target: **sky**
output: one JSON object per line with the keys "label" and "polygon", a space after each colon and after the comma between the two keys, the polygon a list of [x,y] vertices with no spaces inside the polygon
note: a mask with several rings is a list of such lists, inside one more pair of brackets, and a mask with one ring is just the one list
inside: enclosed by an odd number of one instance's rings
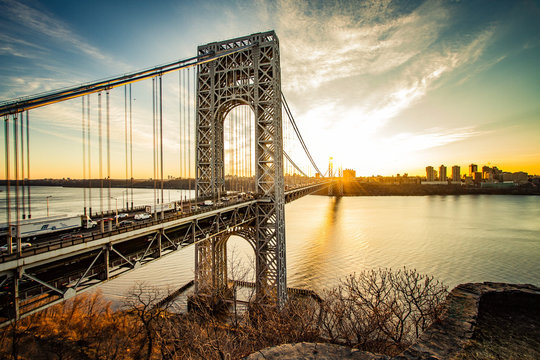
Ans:
{"label": "sky", "polygon": [[[425,175],[425,166],[460,165],[464,173],[469,163],[496,166],[504,170],[540,174],[540,1],[433,1],[311,1],[289,0],[265,1],[74,1],[0,0],[0,101],[70,86],[194,56],[198,45],[275,29],[280,45],[282,88],[306,143],[320,169],[327,169],[329,156],[334,158],[334,166],[356,169],[358,175]],[[77,99],[30,112],[32,177],[82,177],[81,100]],[[152,177],[151,134],[151,83],[134,85],[134,177],[145,178]],[[181,171],[178,159],[178,77],[164,78],[166,121],[165,141],[165,173],[174,175]],[[112,143],[112,177],[122,177],[124,170],[124,90],[111,91]],[[92,119],[96,117],[96,97],[92,97]],[[92,172],[96,174],[96,145]]]}

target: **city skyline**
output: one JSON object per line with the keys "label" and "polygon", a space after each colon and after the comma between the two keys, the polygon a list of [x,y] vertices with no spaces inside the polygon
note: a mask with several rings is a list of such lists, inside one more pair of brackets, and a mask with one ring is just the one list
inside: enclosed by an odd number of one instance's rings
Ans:
{"label": "city skyline", "polygon": [[[497,166],[509,171],[525,171],[531,174],[540,174],[540,150],[537,139],[540,132],[540,110],[537,99],[540,94],[540,72],[537,65],[540,54],[539,5],[534,1],[502,2],[355,2],[320,3],[285,1],[179,2],[170,1],[157,4],[114,2],[75,3],[2,0],[0,4],[0,60],[0,100],[5,100],[85,82],[195,55],[197,45],[275,28],[280,41],[282,65],[282,86],[301,131],[319,167],[326,168],[329,156],[344,167],[355,169],[360,177],[375,174],[388,175],[398,172],[419,175],[425,173],[425,164],[432,163],[466,166],[472,161]],[[80,99],[69,104],[32,112],[32,177],[81,177],[80,155]],[[134,168],[134,178],[151,178],[147,116],[140,111],[135,117],[135,140],[140,147],[135,154],[140,161]],[[178,175],[175,139],[166,137],[165,174]],[[113,178],[123,178],[122,159],[113,159]],[[121,152],[123,135],[120,130],[113,139],[112,148]],[[112,116],[123,121],[123,104],[112,108]],[[168,90],[176,91],[171,81]],[[50,161],[61,157],[62,163]]]}

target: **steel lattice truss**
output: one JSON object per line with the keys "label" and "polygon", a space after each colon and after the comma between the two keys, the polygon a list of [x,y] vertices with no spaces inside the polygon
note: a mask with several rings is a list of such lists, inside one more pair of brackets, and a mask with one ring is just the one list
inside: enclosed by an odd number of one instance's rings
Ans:
{"label": "steel lattice truss", "polygon": [[[242,50],[203,64],[198,67],[196,142],[197,146],[196,157],[197,195],[199,199],[215,198],[224,191],[224,137],[223,124],[228,113],[235,107],[241,105],[248,105],[255,115],[256,159],[255,184],[258,197],[255,237],[257,297],[261,300],[275,298],[280,306],[286,299],[286,275],[283,154],[281,111],[281,94],[279,44],[275,33],[271,31],[225,41],[212,43],[198,47],[198,55],[212,54],[216,55],[237,48],[248,47]],[[218,286],[226,286],[226,279],[221,275],[217,276],[211,272],[227,273],[219,270],[227,266],[215,262],[226,261],[226,247],[217,244],[198,245],[197,268],[199,283],[203,283],[203,278],[224,279]],[[212,263],[213,267],[202,265]]]}

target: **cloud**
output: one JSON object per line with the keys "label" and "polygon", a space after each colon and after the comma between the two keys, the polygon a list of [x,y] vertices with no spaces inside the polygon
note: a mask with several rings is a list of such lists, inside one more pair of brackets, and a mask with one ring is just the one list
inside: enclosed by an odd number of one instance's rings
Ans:
{"label": "cloud", "polygon": [[279,7],[279,34],[282,46],[282,56],[284,77],[288,82],[285,86],[294,91],[304,91],[334,80],[353,76],[376,75],[395,69],[424,51],[435,41],[449,16],[448,11],[429,2],[414,12],[400,16],[393,16],[388,4],[381,4],[377,2],[366,3],[363,7],[343,8],[338,4],[334,7],[326,7],[320,10],[308,9],[307,3],[283,0]]}
{"label": "cloud", "polygon": [[469,127],[470,128],[446,129],[437,129],[439,128],[429,129],[420,133],[400,133],[384,140],[385,146],[390,146],[394,148],[407,149],[407,152],[411,153],[445,145],[451,143],[464,140],[468,138],[481,135],[481,133],[474,129]]}
{"label": "cloud", "polygon": [[[21,24],[33,30],[38,33],[43,34],[56,40],[70,45],[77,50],[82,52],[98,60],[107,61],[111,60],[108,56],[104,54],[97,48],[87,43],[71,31],[69,27],[52,15],[16,1],[14,0],[5,0],[6,6],[3,7],[7,11],[14,23]],[[34,43],[32,46],[36,46]]]}
{"label": "cloud", "polygon": [[[417,103],[454,76],[463,76],[472,65],[480,71],[484,70],[479,60],[493,40],[497,28],[490,25],[477,32],[458,34],[447,31],[452,28],[455,14],[445,2],[427,1],[410,11],[400,11],[391,1],[353,2],[325,2],[317,8],[305,1],[281,0],[273,10],[266,6],[263,13],[274,11],[278,20],[277,33],[280,38],[283,88],[304,137],[318,164],[326,163],[330,150],[335,158],[347,158],[353,163],[359,154],[379,154],[370,161],[369,166],[380,166],[379,162],[394,161],[402,155],[395,147],[415,152],[466,139],[478,133],[472,129],[428,129],[415,133],[387,134],[388,125]],[[333,144],[331,149],[309,144],[324,144],[329,142]]]}

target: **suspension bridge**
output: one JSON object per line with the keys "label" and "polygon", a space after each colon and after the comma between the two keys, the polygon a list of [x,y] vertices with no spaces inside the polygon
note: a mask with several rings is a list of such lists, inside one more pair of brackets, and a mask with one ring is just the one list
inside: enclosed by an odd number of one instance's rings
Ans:
{"label": "suspension bridge", "polygon": [[[1,226],[0,232],[6,243],[5,250],[0,256],[0,321],[4,324],[25,317],[143,265],[191,245],[195,245],[195,291],[200,294],[227,288],[229,281],[227,274],[227,241],[232,234],[242,237],[252,246],[255,256],[255,283],[257,300],[282,306],[287,299],[285,224],[285,204],[325,187],[335,188],[331,167],[326,178],[317,166],[305,143],[281,88],[279,42],[275,33],[271,31],[199,46],[194,57],[82,85],[0,103],[0,116],[4,119],[6,223]],[[42,231],[31,237],[24,230],[48,219],[33,217],[30,140],[34,110],[77,101],[80,107],[76,116],[80,119],[81,167],[83,194],[80,222],[76,233]],[[141,207],[134,200],[134,167],[139,157],[134,142],[134,119],[136,112],[148,122],[152,122],[152,165],[153,204]],[[165,170],[173,162],[179,178],[191,195],[171,202],[164,199]],[[117,199],[111,196],[111,167],[123,159],[122,171],[125,176],[125,195],[119,211],[129,219],[119,225]],[[177,151],[169,157],[164,149],[174,121]],[[122,152],[111,150],[112,134],[123,133]],[[146,95],[146,110],[134,110],[135,92],[139,108]],[[172,107],[176,114],[174,120],[170,116]],[[110,199],[116,200],[115,210]]]}

